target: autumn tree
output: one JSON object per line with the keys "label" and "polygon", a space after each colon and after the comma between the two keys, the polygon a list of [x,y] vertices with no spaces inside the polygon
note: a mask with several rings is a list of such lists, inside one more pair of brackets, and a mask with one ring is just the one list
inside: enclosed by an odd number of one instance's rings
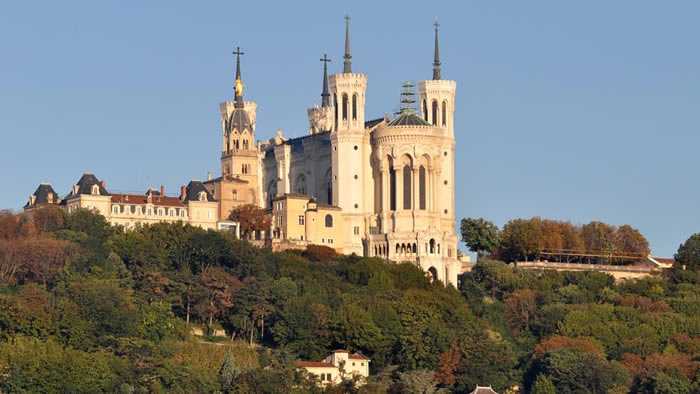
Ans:
{"label": "autumn tree", "polygon": [[252,232],[267,231],[270,229],[271,223],[271,217],[263,209],[251,204],[246,204],[232,209],[228,219],[240,223],[240,229],[242,234],[247,235]]}
{"label": "autumn tree", "polygon": [[506,311],[504,318],[514,332],[519,333],[520,331],[529,329],[531,322],[534,318],[536,310],[536,297],[535,292],[529,289],[525,289],[521,290],[517,290],[508,298],[504,302]]}
{"label": "autumn tree", "polygon": [[500,255],[509,261],[523,260],[528,261],[530,257],[538,257],[543,247],[541,225],[540,226],[541,218],[533,218],[529,220],[519,219],[511,220],[504,226],[500,251]]}
{"label": "autumn tree", "polygon": [[63,228],[65,223],[65,211],[57,206],[53,205],[50,205],[32,210],[28,215],[30,216],[39,233],[43,233],[54,232]]}
{"label": "autumn tree", "polygon": [[435,372],[435,379],[439,384],[448,386],[453,385],[456,381],[456,377],[455,373],[459,365],[459,362],[462,356],[461,350],[458,347],[456,338],[453,338],[451,347],[440,356],[437,372]]}
{"label": "autumn tree", "polygon": [[476,252],[480,255],[483,253],[491,253],[497,248],[500,241],[500,231],[496,225],[492,222],[481,218],[476,219],[472,218],[463,218],[460,227],[462,239],[472,252]]}

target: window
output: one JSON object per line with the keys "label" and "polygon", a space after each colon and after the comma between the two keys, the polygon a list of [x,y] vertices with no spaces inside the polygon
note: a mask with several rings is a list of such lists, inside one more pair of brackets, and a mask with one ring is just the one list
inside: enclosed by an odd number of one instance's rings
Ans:
{"label": "window", "polygon": [[243,142],[243,148],[244,150],[248,150],[249,148],[249,144],[247,139],[244,139]]}
{"label": "window", "polygon": [[212,216],[212,212],[210,209],[208,212],[207,210],[207,215],[209,219],[211,219],[213,215]]}
{"label": "window", "polygon": [[357,94],[354,94],[352,100],[352,118],[353,120],[357,120]]}
{"label": "window", "polygon": [[348,114],[348,98],[347,94],[343,94],[342,97],[342,118],[343,120],[347,120]]}
{"label": "window", "polygon": [[153,210],[149,208],[147,211],[149,216],[152,215],[153,215]]}
{"label": "window", "polygon": [[303,215],[299,215],[298,218],[298,224],[301,225],[305,225],[305,216]]}
{"label": "window", "polygon": [[198,200],[201,201],[206,201],[207,199],[206,192],[204,191],[200,191],[198,195]]}
{"label": "window", "polygon": [[232,193],[232,199],[234,200],[238,200],[238,194],[237,190],[233,190]]}
{"label": "window", "polygon": [[446,126],[447,121],[446,116],[447,111],[446,108],[447,103],[448,102],[444,101],[442,103],[442,112],[441,116],[442,120],[442,125],[443,127]]}
{"label": "window", "polygon": [[352,366],[356,366],[355,362],[352,362]]}
{"label": "window", "polygon": [[336,132],[338,129],[338,106],[337,95],[335,94],[333,95],[334,115],[334,125]]}
{"label": "window", "polygon": [[328,239],[328,244],[333,244],[333,239]]}
{"label": "window", "polygon": [[396,173],[395,169],[391,166],[389,173],[390,193],[390,210],[394,211],[396,208]]}
{"label": "window", "polygon": [[248,174],[249,172],[249,164],[242,164],[242,174]]}
{"label": "window", "polygon": [[419,171],[419,209],[424,210],[426,209],[426,170],[424,166],[420,166]]}
{"label": "window", "polygon": [[163,209],[158,209],[158,214],[159,216],[163,216],[164,212]]}
{"label": "window", "polygon": [[92,186],[91,190],[91,194],[94,195],[99,195],[99,186],[96,184]]}
{"label": "window", "polygon": [[438,105],[437,101],[433,100],[432,105],[432,125],[437,125],[437,119]]}
{"label": "window", "polygon": [[325,219],[325,227],[329,227],[327,228],[333,227],[333,219],[332,215],[328,214],[326,214]]}
{"label": "window", "polygon": [[326,377],[328,381],[331,381],[331,374],[329,373],[325,375],[327,376]]}
{"label": "window", "polygon": [[359,226],[354,226],[353,232],[354,230],[354,235],[359,235],[360,231],[360,230]]}
{"label": "window", "polygon": [[407,210],[411,210],[411,174],[412,172],[410,167],[407,164],[403,169],[403,208]]}
{"label": "window", "polygon": [[283,216],[279,215],[278,218],[278,226],[281,227],[283,223]]}
{"label": "window", "polygon": [[112,207],[112,212],[113,214],[117,214],[118,212],[118,205],[117,207],[116,205]]}
{"label": "window", "polygon": [[425,100],[423,100],[423,111],[424,119],[427,123],[428,119],[428,112],[427,101]]}

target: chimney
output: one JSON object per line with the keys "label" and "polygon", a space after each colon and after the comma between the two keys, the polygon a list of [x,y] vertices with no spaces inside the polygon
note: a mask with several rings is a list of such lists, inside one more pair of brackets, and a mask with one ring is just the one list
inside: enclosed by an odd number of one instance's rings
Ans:
{"label": "chimney", "polygon": [[186,186],[182,185],[184,186],[181,186],[181,190],[180,199],[183,200],[185,199],[186,195]]}
{"label": "chimney", "polygon": [[210,181],[212,179],[211,172],[208,172],[207,175],[207,180]]}
{"label": "chimney", "polygon": [[160,191],[160,195],[161,197],[164,196],[164,185],[161,185]]}
{"label": "chimney", "polygon": [[106,183],[103,179],[100,183],[103,188],[107,187],[106,186]]}

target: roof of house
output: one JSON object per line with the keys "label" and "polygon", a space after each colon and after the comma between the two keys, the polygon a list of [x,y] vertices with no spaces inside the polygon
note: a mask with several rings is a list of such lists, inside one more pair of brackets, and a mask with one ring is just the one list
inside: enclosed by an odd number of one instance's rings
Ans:
{"label": "roof of house", "polygon": [[369,360],[369,358],[365,357],[365,356],[359,353],[353,353],[355,354],[351,354],[347,357],[350,359],[359,360]]}
{"label": "roof of house", "polygon": [[98,180],[94,174],[90,173],[84,173],[76,184],[78,187],[77,193],[73,193],[72,189],[70,193],[66,198],[68,198],[76,195],[85,194],[89,195],[92,194],[92,185],[98,185],[99,189],[99,195],[105,196],[110,194],[107,191]]}
{"label": "roof of house", "polygon": [[476,389],[469,394],[499,394],[491,388],[491,386],[479,386],[477,385]]}
{"label": "roof of house", "polygon": [[198,180],[193,180],[189,182],[186,188],[186,193],[185,198],[183,202],[196,201],[200,201],[199,196],[200,192],[204,192],[206,196],[206,201],[210,202],[214,202],[216,201],[209,191],[205,188],[202,182]]}
{"label": "roof of house", "polygon": [[290,193],[286,193],[280,196],[273,199],[273,201],[283,200],[283,199],[287,198],[298,199],[309,200],[310,196],[305,194],[294,192]]}
{"label": "roof of house", "polygon": [[297,361],[297,365],[301,366],[302,367],[307,367],[326,368],[337,368],[331,364],[324,362],[303,361]]}
{"label": "roof of house", "polygon": [[343,209],[339,207],[323,203],[316,202],[316,208],[314,209],[309,209],[309,211],[327,210],[331,210],[340,211]]}
{"label": "roof of house", "polygon": [[[124,194],[111,194],[111,202],[114,204],[148,204],[148,195]],[[151,198],[151,204],[158,206],[184,207],[183,203],[178,198],[172,197],[160,196],[154,194]]]}
{"label": "roof of house", "polygon": [[666,258],[654,257],[655,260],[661,263],[668,264],[673,264],[675,263],[675,259],[673,258]]}
{"label": "roof of house", "polygon": [[371,128],[375,126],[385,120],[385,117],[381,117],[379,118],[370,120],[365,122],[364,124],[365,128]]}
{"label": "roof of house", "polygon": [[213,183],[221,181],[227,182],[246,183],[250,183],[246,180],[244,180],[237,177],[234,177],[230,175],[226,176],[222,176],[208,180],[203,182],[203,184]]}
{"label": "roof of house", "polygon": [[[55,204],[59,201],[59,197],[57,193],[56,194],[51,185],[47,183],[41,183],[33,194],[35,196],[35,200],[33,205],[46,204]],[[23,207],[26,208],[30,206],[29,202]],[[51,193],[51,199],[49,197]]]}

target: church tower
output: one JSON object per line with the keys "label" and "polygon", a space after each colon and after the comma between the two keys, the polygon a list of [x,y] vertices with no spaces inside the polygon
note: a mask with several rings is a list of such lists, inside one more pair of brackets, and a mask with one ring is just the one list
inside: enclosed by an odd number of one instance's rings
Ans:
{"label": "church tower", "polygon": [[257,190],[258,168],[258,161],[257,148],[255,142],[255,124],[257,103],[243,100],[243,91],[244,85],[241,78],[240,57],[244,53],[238,48],[233,54],[237,55],[236,70],[236,77],[234,89],[236,99],[232,102],[225,102],[220,104],[222,123],[223,145],[221,159],[221,170],[223,178],[233,178],[248,181],[253,189]]}
{"label": "church tower", "polygon": [[309,129],[309,134],[315,134],[323,132],[331,131],[333,127],[333,109],[330,104],[330,97],[328,81],[327,67],[327,63],[331,61],[324,53],[324,57],[320,59],[324,66],[323,75],[323,86],[321,96],[321,107],[316,106],[312,108],[308,109]]}
{"label": "church tower", "polygon": [[371,151],[369,135],[365,130],[365,99],[367,75],[352,72],[349,32],[350,16],[345,17],[346,27],[344,63],[343,72],[330,76],[330,91],[333,108],[333,127],[331,135],[332,155],[332,204],[340,207],[343,211],[346,240],[344,247],[348,252],[363,253],[362,238],[367,230],[365,216],[373,211],[371,204],[373,187],[371,168],[364,163],[370,163]]}
{"label": "church tower", "polygon": [[435,127],[436,133],[443,137],[439,156],[441,160],[433,163],[431,171],[435,171],[438,190],[435,191],[438,197],[434,209],[439,210],[441,226],[445,231],[454,231],[455,223],[454,182],[454,149],[455,145],[454,130],[454,103],[456,91],[456,81],[443,80],[441,76],[438,35],[439,21],[434,22],[435,30],[434,56],[433,67],[433,76],[431,80],[426,80],[418,83],[419,99],[422,118]]}

